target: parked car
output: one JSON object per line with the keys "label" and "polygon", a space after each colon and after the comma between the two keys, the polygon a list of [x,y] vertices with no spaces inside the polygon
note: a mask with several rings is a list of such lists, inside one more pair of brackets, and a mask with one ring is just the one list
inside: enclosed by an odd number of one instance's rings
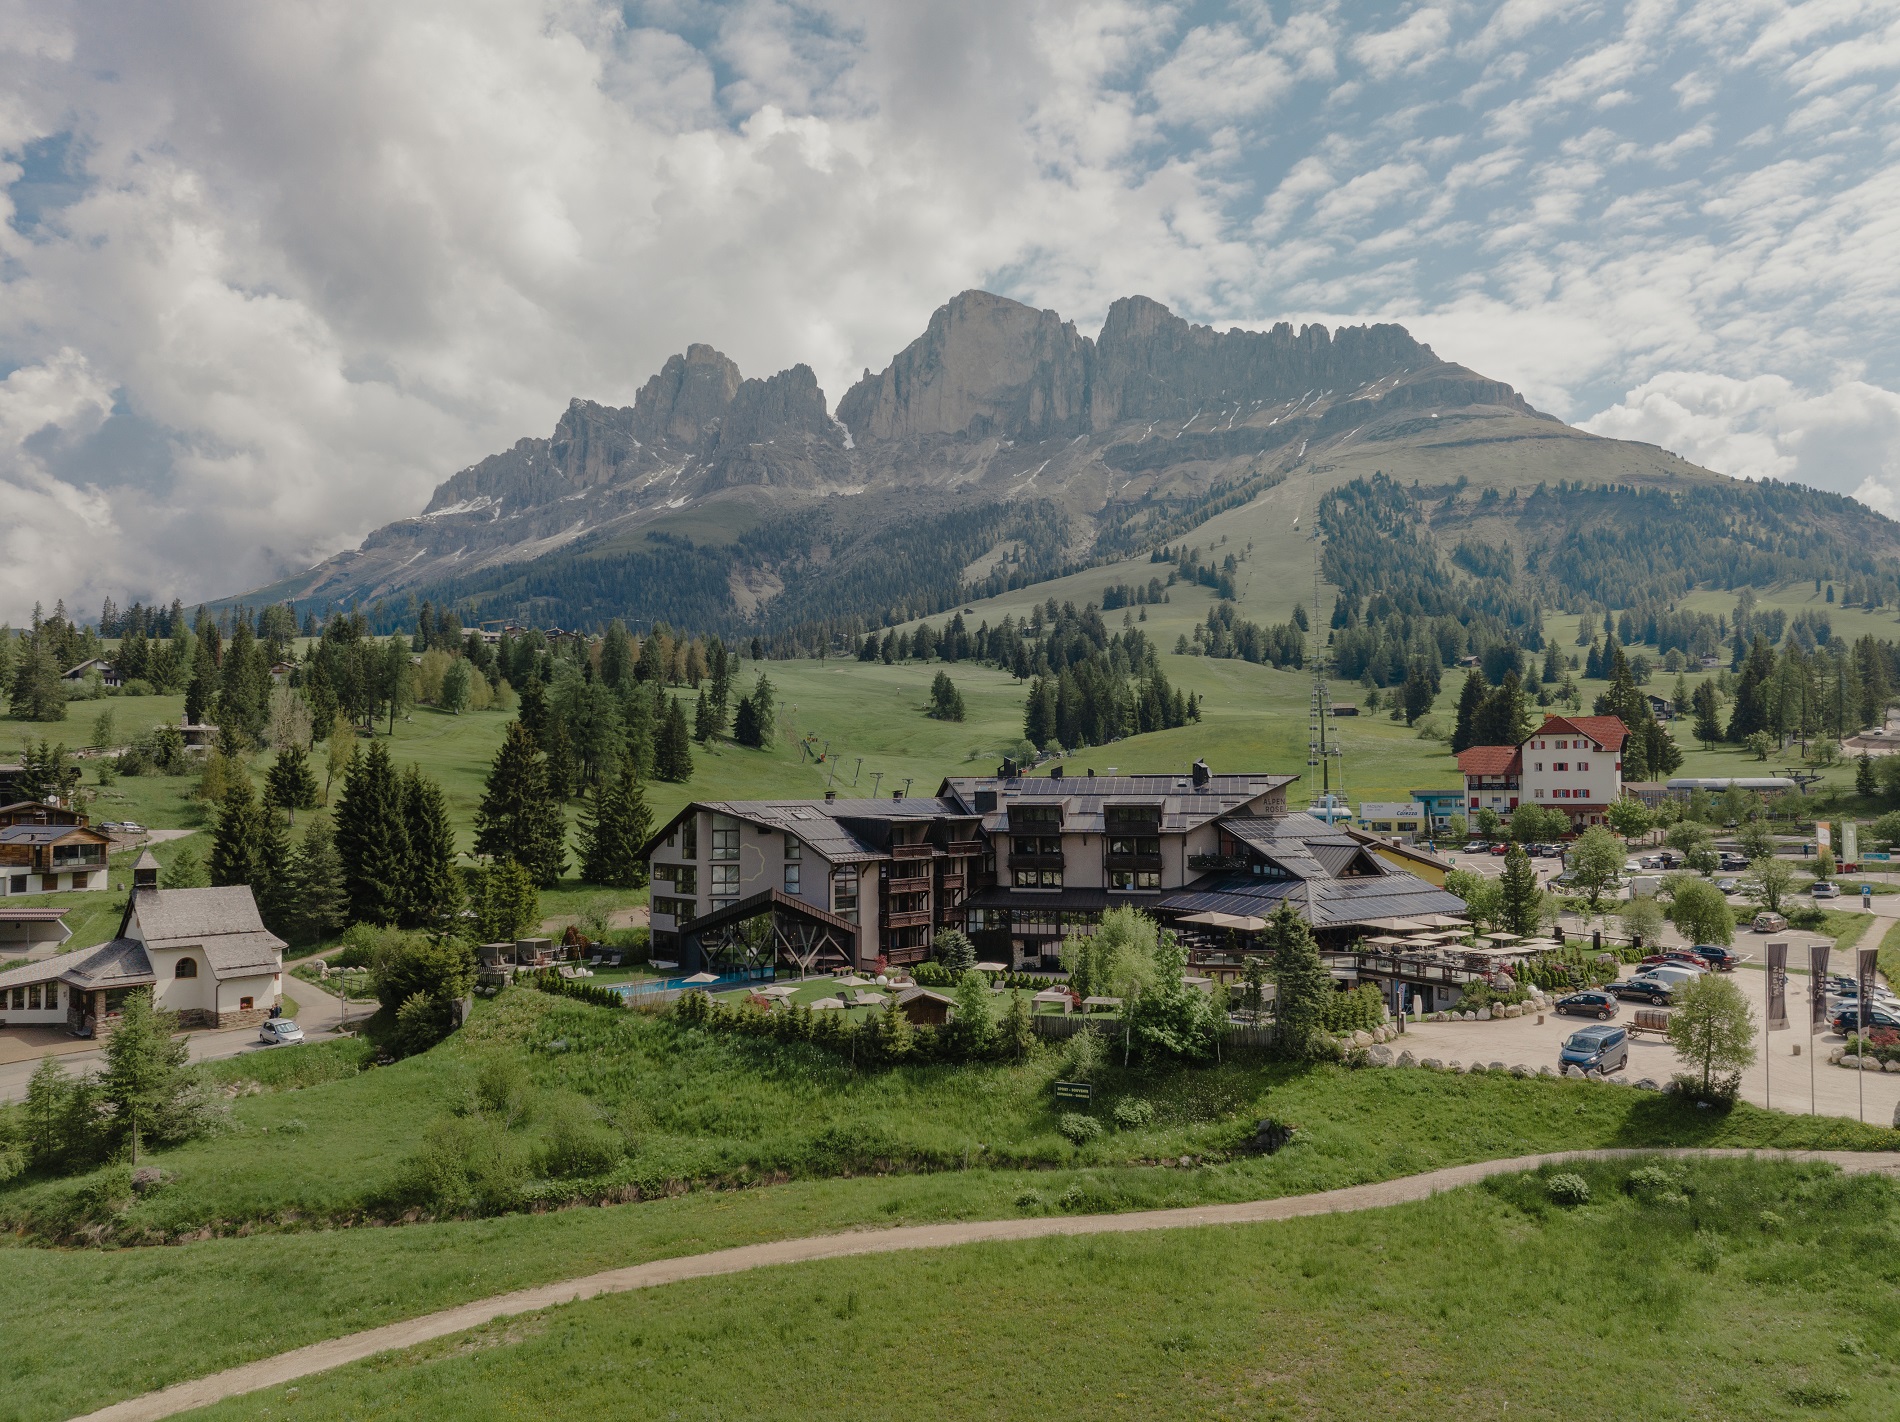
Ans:
{"label": "parked car", "polygon": [[273,1018],[265,1021],[260,1028],[260,1041],[267,1045],[284,1045],[300,1043],[305,1040],[303,1031],[294,1019],[284,1018]]}
{"label": "parked car", "polygon": [[1638,862],[1640,868],[1647,870],[1656,870],[1664,867],[1661,857],[1657,855],[1647,855],[1641,857]]}
{"label": "parked car", "polygon": [[111,821],[101,823],[98,827],[101,830],[108,833],[119,830],[121,826],[120,822]]}
{"label": "parked car", "polygon": [[1489,853],[1495,856],[1502,856],[1507,855],[1510,847],[1509,842],[1500,842],[1490,846]]}
{"label": "parked car", "polygon": [[1605,1074],[1626,1069],[1628,1062],[1628,1031],[1620,1027],[1595,1026],[1581,1029],[1566,1040],[1560,1051],[1558,1066],[1559,1071],[1574,1065],[1586,1072]]}
{"label": "parked car", "polygon": [[[1871,1028],[1886,1028],[1900,1030],[1900,1007],[1878,1001],[1871,1001],[1867,1006],[1867,1025]],[[1858,1029],[1860,1018],[1860,1004],[1851,1002],[1831,1010],[1830,1025],[1834,1031],[1843,1035]]]}
{"label": "parked car", "polygon": [[1696,944],[1693,951],[1704,959],[1712,969],[1722,972],[1733,972],[1742,960],[1742,956],[1732,949],[1721,945]]}
{"label": "parked car", "polygon": [[1731,851],[1723,851],[1718,858],[1719,869],[1726,871],[1739,871],[1749,869],[1749,861],[1744,855]]}
{"label": "parked car", "polygon": [[1552,877],[1549,881],[1549,886],[1560,889],[1566,889],[1574,887],[1577,882],[1575,875],[1567,871]]}
{"label": "parked car", "polygon": [[119,823],[118,828],[120,832],[130,834],[139,834],[144,833],[144,827],[136,822],[126,821]]}
{"label": "parked car", "polygon": [[1618,1011],[1618,1002],[1612,994],[1604,990],[1589,990],[1568,995],[1557,1000],[1553,1010],[1559,1014],[1589,1016],[1605,1021],[1612,1019]]}
{"label": "parked car", "polygon": [[1490,847],[1487,841],[1475,840],[1464,844],[1462,853],[1475,854],[1487,852]]}
{"label": "parked car", "polygon": [[1711,965],[1708,959],[1702,955],[1699,949],[1668,949],[1645,957],[1640,961],[1645,965],[1660,965],[1672,963],[1680,963],[1689,965],[1706,972]]}
{"label": "parked car", "polygon": [[1834,899],[1842,896],[1839,886],[1832,882],[1817,882],[1810,887],[1809,892],[1814,899]]}
{"label": "parked car", "polygon": [[1637,980],[1663,983],[1675,990],[1703,975],[1703,971],[1691,965],[1682,963],[1668,963],[1644,969],[1633,977]]}
{"label": "parked car", "polygon": [[1621,1000],[1641,1002],[1650,1005],[1665,1006],[1670,1005],[1673,999],[1673,986],[1665,982],[1637,977],[1611,984],[1608,990]]}
{"label": "parked car", "polygon": [[1764,911],[1755,916],[1751,926],[1755,933],[1773,933],[1785,931],[1789,925],[1787,919],[1779,913]]}
{"label": "parked car", "polygon": [[1723,877],[1715,880],[1715,885],[1723,895],[1731,895],[1740,891],[1739,881],[1732,877]]}
{"label": "parked car", "polygon": [[1634,859],[1626,860],[1622,871],[1627,874],[1634,875],[1642,873],[1645,867],[1642,863]]}

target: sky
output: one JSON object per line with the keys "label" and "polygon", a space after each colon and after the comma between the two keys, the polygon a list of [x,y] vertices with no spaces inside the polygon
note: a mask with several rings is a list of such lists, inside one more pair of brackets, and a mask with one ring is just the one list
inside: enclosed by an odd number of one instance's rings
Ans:
{"label": "sky", "polygon": [[573,395],[623,405],[669,354],[704,340],[759,376],[804,360],[834,403],[864,368],[882,368],[956,291],[978,286],[1058,311],[1092,335],[1111,300],[1139,292],[1216,326],[1399,320],[1445,357],[1516,385],[1536,406],[1596,432],[1657,443],[1724,473],[1813,483],[1900,515],[1900,0],[1545,0],[1137,5],[1113,0],[736,0],[730,4],[496,0],[108,3],[0,0],[0,618],[19,624],[34,606],[233,595],[309,565],[421,506],[443,477],[526,436],[545,436]]}

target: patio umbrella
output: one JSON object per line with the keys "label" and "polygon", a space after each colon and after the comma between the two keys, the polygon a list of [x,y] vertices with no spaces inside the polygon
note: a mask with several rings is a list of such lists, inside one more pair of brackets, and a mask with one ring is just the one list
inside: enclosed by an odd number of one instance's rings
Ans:
{"label": "patio umbrella", "polygon": [[684,980],[686,985],[701,985],[719,982],[719,977],[714,974],[702,972],[691,976]]}

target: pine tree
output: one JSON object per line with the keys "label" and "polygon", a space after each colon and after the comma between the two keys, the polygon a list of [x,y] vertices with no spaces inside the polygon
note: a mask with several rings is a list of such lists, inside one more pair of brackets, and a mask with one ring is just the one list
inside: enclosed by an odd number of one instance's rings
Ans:
{"label": "pine tree", "polygon": [[1855,778],[1855,789],[1857,794],[1870,797],[1876,793],[1876,781],[1872,759],[1864,753],[1856,759]]}
{"label": "pine tree", "polygon": [[490,770],[476,817],[476,852],[498,860],[513,860],[522,865],[542,888],[558,882],[566,870],[565,819],[548,789],[547,766],[525,724],[512,721]]}
{"label": "pine tree", "polygon": [[1758,634],[1749,648],[1741,666],[1726,736],[1733,743],[1744,743],[1752,733],[1768,730],[1767,685],[1775,671],[1775,659],[1772,647],[1764,636]]}
{"label": "pine tree", "polygon": [[294,823],[294,812],[299,809],[312,809],[318,804],[319,791],[304,748],[299,745],[291,745],[282,750],[266,775],[264,803],[268,808],[285,810],[287,821]]}
{"label": "pine tree", "polygon": [[258,891],[271,872],[265,861],[267,827],[275,828],[274,818],[264,813],[247,778],[239,776],[232,779],[224,795],[214,833],[210,864],[211,883],[216,886],[247,885]]}
{"label": "pine tree", "polygon": [[333,831],[324,816],[312,818],[292,859],[286,887],[287,917],[283,933],[292,943],[313,944],[342,930],[349,922],[349,901],[342,861],[337,852]]}
{"label": "pine tree", "polygon": [[204,724],[208,722],[217,688],[217,671],[209,638],[201,636],[196,639],[191,676],[185,694],[185,718],[188,724]]}
{"label": "pine tree", "polygon": [[655,738],[655,778],[679,784],[691,778],[693,768],[688,727],[680,701],[674,697],[668,697],[665,711]]}
{"label": "pine tree", "polygon": [[646,882],[646,864],[639,854],[652,833],[651,815],[645,804],[643,790],[630,764],[623,759],[618,774],[604,782],[581,813],[580,834],[583,880],[619,888],[637,888]]}
{"label": "pine tree", "polygon": [[749,748],[758,749],[763,747],[763,734],[756,709],[750,697],[741,697],[736,712],[734,726],[734,739],[741,745]]}
{"label": "pine tree", "polygon": [[351,921],[393,926],[403,918],[409,840],[403,814],[401,785],[383,742],[372,741],[349,760],[336,809],[336,850],[342,862]]}
{"label": "pine tree", "polygon": [[269,675],[262,651],[255,639],[249,615],[240,615],[219,669],[217,712],[222,731],[241,733],[248,745],[262,744],[268,718]]}
{"label": "pine tree", "polygon": [[154,1009],[151,990],[140,989],[126,995],[119,1020],[105,1045],[106,1068],[100,1080],[102,1099],[113,1107],[113,1128],[124,1132],[129,1140],[131,1165],[138,1165],[143,1140],[150,1137],[172,1111],[188,1080],[183,1072],[189,1048],[183,1037],[175,1039],[176,1015]]}
{"label": "pine tree", "polygon": [[1486,698],[1486,686],[1481,675],[1475,669],[1467,673],[1458,704],[1455,724],[1449,747],[1454,754],[1482,743],[1477,738],[1479,730],[1479,717]]}
{"label": "pine tree", "polygon": [[1325,1009],[1335,991],[1332,978],[1320,961],[1311,929],[1285,899],[1270,918],[1266,938],[1272,961],[1271,975],[1276,987],[1275,1003],[1282,1047],[1292,1055],[1303,1056],[1310,1051],[1314,1036],[1323,1026]]}
{"label": "pine tree", "polygon": [[710,745],[718,732],[714,717],[711,700],[706,689],[702,687],[697,696],[693,725],[693,738],[705,745]]}
{"label": "pine tree", "polygon": [[1535,870],[1521,845],[1513,844],[1507,852],[1500,886],[1501,892],[1500,916],[1505,929],[1521,936],[1531,935],[1538,929],[1541,917],[1543,893],[1539,887]]}
{"label": "pine tree", "polygon": [[1717,694],[1712,680],[1704,679],[1695,689],[1692,697],[1693,719],[1692,732],[1696,739],[1703,742],[1706,749],[1713,749],[1714,744],[1724,737],[1718,717],[1718,707]]}
{"label": "pine tree", "polygon": [[882,1060],[893,1063],[905,1061],[914,1053],[916,1045],[914,1028],[909,1017],[895,1001],[897,989],[893,988],[876,1021],[874,1040],[878,1054]]}
{"label": "pine tree", "polygon": [[937,671],[931,689],[931,703],[927,713],[931,718],[960,723],[966,717],[966,708],[960,692],[945,672]]}
{"label": "pine tree", "polygon": [[404,875],[403,927],[435,927],[445,924],[461,906],[460,882],[454,867],[455,841],[445,797],[438,783],[422,775],[418,767],[412,765],[403,774],[401,786],[402,809],[407,835]]}

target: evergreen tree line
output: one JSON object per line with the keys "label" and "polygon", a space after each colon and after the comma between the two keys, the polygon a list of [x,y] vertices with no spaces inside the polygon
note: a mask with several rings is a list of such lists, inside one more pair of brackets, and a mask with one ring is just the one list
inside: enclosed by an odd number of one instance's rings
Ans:
{"label": "evergreen tree line", "polygon": [[1233,603],[1224,601],[1211,608],[1204,624],[1197,625],[1190,643],[1185,633],[1175,647],[1176,653],[1191,652],[1222,659],[1241,659],[1278,668],[1302,668],[1305,660],[1305,633],[1309,622],[1303,605],[1297,605],[1289,622],[1263,626],[1240,618]]}

